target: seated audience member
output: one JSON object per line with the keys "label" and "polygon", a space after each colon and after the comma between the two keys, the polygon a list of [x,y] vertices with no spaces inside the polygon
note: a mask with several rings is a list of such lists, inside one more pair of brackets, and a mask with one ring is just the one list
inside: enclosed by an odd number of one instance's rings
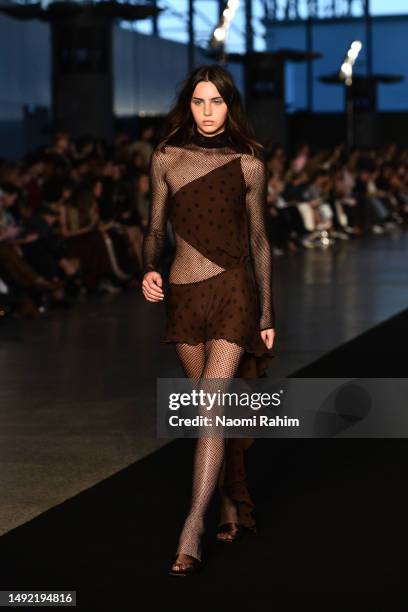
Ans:
{"label": "seated audience member", "polygon": [[68,257],[64,242],[61,237],[54,233],[53,227],[57,220],[58,213],[49,206],[44,204],[23,223],[23,229],[18,241],[26,258],[40,274],[49,279],[57,282],[62,272],[67,276],[75,274],[75,270]]}
{"label": "seated audience member", "polygon": [[317,245],[316,240],[320,237],[320,233],[316,231],[315,216],[312,205],[307,201],[305,193],[308,185],[308,174],[304,171],[298,172],[289,172],[286,177],[286,185],[282,195],[285,200],[289,205],[285,212],[290,216],[290,222],[292,229],[292,237],[301,245],[306,248],[312,248]]}
{"label": "seated audience member", "polygon": [[369,233],[384,233],[383,222],[387,215],[383,207],[375,206],[374,201],[373,179],[374,167],[369,160],[362,160],[359,165],[356,177],[353,194],[357,201],[357,221],[360,232],[364,234]]}
{"label": "seated audience member", "polygon": [[55,303],[64,301],[64,295],[58,283],[46,278],[37,271],[24,256],[24,252],[19,244],[23,230],[22,226],[17,224],[10,210],[16,203],[19,190],[10,184],[3,184],[0,190],[0,272],[2,279],[26,307],[27,303],[31,303],[28,314],[34,313],[34,305],[40,306],[48,291]]}
{"label": "seated audience member", "polygon": [[111,255],[108,249],[106,236],[99,228],[101,222],[97,202],[95,198],[93,188],[85,185],[77,190],[70,201],[66,201],[60,204],[59,213],[60,232],[66,240],[68,251],[71,256],[79,259],[81,268],[81,277],[85,288],[90,292],[94,292],[99,289],[113,293],[120,290],[112,283],[112,279],[123,280],[115,273],[116,261],[113,267]]}
{"label": "seated audience member", "polygon": [[268,234],[270,241],[273,246],[273,251],[275,255],[281,255],[286,249],[293,253],[298,250],[295,242],[291,236],[291,227],[290,216],[285,213],[288,207],[287,202],[283,199],[282,194],[284,189],[284,185],[282,181],[274,176],[270,176],[268,180],[267,193],[267,206],[266,225]]}
{"label": "seated audience member", "polygon": [[345,239],[349,236],[358,235],[355,222],[353,222],[354,214],[357,204],[356,198],[352,196],[352,187],[345,178],[344,168],[340,166],[333,166],[331,174],[331,186],[330,199],[332,207],[334,228],[333,233],[336,238]]}
{"label": "seated audience member", "polygon": [[151,199],[149,173],[144,170],[135,171],[135,169],[128,166],[126,170],[114,164],[106,164],[104,172],[104,190],[103,203],[100,201],[100,211],[104,210],[103,217],[104,222],[115,221],[115,231],[127,239],[123,242],[127,251],[122,250],[123,255],[130,255],[130,261],[122,258],[123,266],[125,270],[140,277],[142,273],[142,246],[144,233],[147,227]]}

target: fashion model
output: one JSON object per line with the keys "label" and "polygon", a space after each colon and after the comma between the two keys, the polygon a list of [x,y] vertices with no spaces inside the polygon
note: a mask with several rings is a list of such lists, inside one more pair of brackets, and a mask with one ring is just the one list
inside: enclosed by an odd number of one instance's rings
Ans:
{"label": "fashion model", "polygon": [[[186,377],[198,380],[212,379],[251,378],[265,376],[275,335],[272,284],[272,256],[265,227],[266,193],[266,169],[262,154],[262,147],[254,138],[243,109],[240,95],[229,72],[218,64],[198,67],[187,77],[167,118],[163,137],[152,154],[150,169],[152,196],[148,228],[143,244],[143,295],[150,303],[165,300],[167,317],[164,343],[174,343]],[[245,478],[244,452],[254,440],[247,438],[198,437],[195,451],[191,506],[180,536],[176,556],[170,568],[170,575],[185,576],[195,573],[202,566],[202,547],[205,513],[218,484],[221,502],[217,540],[230,544],[245,529],[256,533],[253,505]],[[162,259],[166,237],[167,219],[171,221],[176,249],[169,273],[167,296],[163,290]]]}

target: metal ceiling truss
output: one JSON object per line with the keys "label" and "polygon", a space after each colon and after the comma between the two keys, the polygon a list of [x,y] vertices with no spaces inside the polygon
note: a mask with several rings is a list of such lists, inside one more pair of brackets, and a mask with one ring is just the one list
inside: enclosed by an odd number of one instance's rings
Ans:
{"label": "metal ceiling truss", "polygon": [[329,18],[333,19],[345,17],[352,17],[358,15],[365,15],[369,14],[369,0],[263,0],[266,19],[271,20],[282,20],[286,21],[313,18],[320,19]]}

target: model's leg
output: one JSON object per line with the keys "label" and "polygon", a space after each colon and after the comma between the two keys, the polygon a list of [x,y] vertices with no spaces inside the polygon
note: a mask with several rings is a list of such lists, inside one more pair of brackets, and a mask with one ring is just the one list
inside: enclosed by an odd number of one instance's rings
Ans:
{"label": "model's leg", "polygon": [[[222,492],[223,491],[223,487],[226,469],[226,456],[224,460],[218,483],[220,492],[220,519],[218,525],[220,526],[229,522],[238,524],[238,513],[236,504],[229,496]],[[235,527],[227,532],[221,532],[216,535],[220,539],[231,539],[234,537],[237,527]],[[230,440],[226,440],[226,446],[228,444]],[[226,448],[226,454],[227,452],[227,447]]]}
{"label": "model's leg", "polygon": [[[205,351],[205,344],[201,343],[196,345],[192,345],[185,343],[176,343],[176,351],[184,371],[186,377],[199,381],[204,369],[206,352]],[[176,556],[175,561],[172,566],[172,571],[177,571],[184,570],[190,559],[191,562],[191,556],[181,553]]]}
{"label": "model's leg", "polygon": [[199,380],[201,376],[205,365],[205,344],[201,343],[194,345],[182,343],[177,343],[175,347],[186,377]]}
{"label": "model's leg", "polygon": [[[190,510],[181,534],[177,551],[179,555],[178,560],[182,561],[185,555],[201,560],[201,536],[204,530],[204,519],[207,508],[216,487],[223,461],[225,441],[223,437],[199,437],[197,441],[194,463],[193,487]],[[213,388],[209,379],[227,379],[234,378],[244,351],[243,347],[223,339],[212,339],[206,342],[206,358],[200,385],[209,391]],[[220,387],[220,383],[216,383],[216,389]]]}

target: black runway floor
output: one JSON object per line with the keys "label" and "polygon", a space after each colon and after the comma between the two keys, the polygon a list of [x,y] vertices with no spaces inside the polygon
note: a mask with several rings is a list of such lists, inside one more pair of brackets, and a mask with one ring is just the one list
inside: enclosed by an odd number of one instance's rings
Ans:
{"label": "black runway floor", "polygon": [[[234,610],[287,610],[300,611],[305,609],[390,611],[407,609],[408,531],[407,468],[408,464],[407,441],[403,439],[258,439],[247,453],[247,466],[256,504],[259,534],[230,545],[213,542],[217,496],[213,500],[208,517],[208,527],[204,553],[205,566],[201,573],[188,579],[167,575],[189,500],[194,439],[172,442],[103,481],[0,537],[0,589],[44,589],[77,590],[78,608],[95,610],[182,609],[217,609],[225,605]],[[299,377],[402,377],[406,376],[408,314],[406,310],[348,342],[292,375]]]}

